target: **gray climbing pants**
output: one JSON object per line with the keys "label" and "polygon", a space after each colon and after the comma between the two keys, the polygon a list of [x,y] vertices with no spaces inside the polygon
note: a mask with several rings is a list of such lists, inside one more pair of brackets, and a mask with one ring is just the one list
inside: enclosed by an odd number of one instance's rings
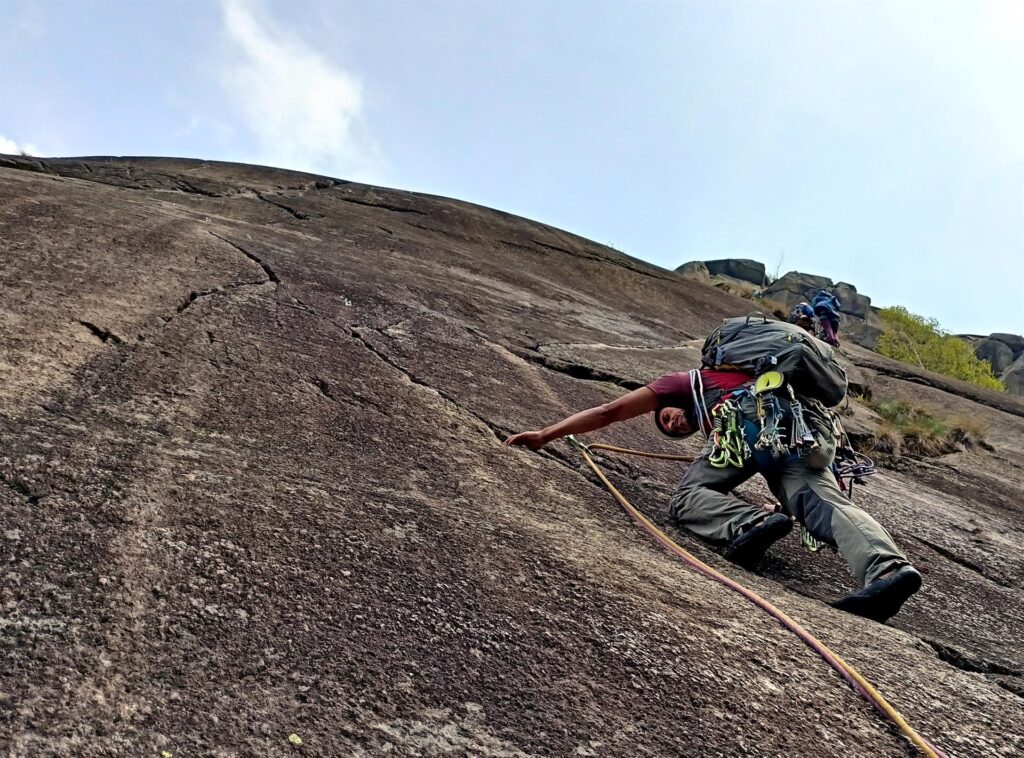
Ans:
{"label": "gray climbing pants", "polygon": [[856,579],[863,584],[868,584],[889,570],[909,563],[886,530],[866,512],[852,503],[841,491],[831,471],[812,470],[801,458],[796,457],[762,472],[752,460],[748,460],[742,469],[732,466],[718,468],[709,464],[707,447],[687,470],[670,499],[669,508],[674,520],[690,531],[708,540],[725,541],[733,539],[761,521],[769,514],[763,509],[730,495],[729,491],[760,472],[786,513],[801,523],[819,541],[837,547]]}

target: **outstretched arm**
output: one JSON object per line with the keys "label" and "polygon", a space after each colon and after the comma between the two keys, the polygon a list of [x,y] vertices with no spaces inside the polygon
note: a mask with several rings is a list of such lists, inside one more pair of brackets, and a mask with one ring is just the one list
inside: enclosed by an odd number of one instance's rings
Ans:
{"label": "outstretched arm", "polygon": [[571,434],[580,434],[603,428],[613,423],[626,420],[653,410],[657,407],[658,399],[654,392],[648,387],[642,387],[608,403],[579,412],[541,430],[523,432],[510,437],[505,441],[505,445],[521,445],[537,450],[552,441]]}

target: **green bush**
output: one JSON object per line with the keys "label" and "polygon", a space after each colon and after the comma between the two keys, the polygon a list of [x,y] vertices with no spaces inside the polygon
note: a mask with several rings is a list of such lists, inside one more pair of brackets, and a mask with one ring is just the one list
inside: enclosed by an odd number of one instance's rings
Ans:
{"label": "green bush", "polygon": [[972,448],[976,446],[987,447],[984,437],[984,428],[975,420],[963,418],[938,418],[929,410],[898,399],[878,399],[864,402],[882,418],[882,423],[869,445],[874,451],[898,455],[908,453],[913,455],[936,456]]}
{"label": "green bush", "polygon": [[967,342],[942,330],[936,320],[919,316],[900,306],[881,309],[879,313],[886,327],[877,344],[877,351],[882,355],[916,365],[926,369],[995,390],[1005,392],[1005,384],[993,375],[990,362],[977,358]]}

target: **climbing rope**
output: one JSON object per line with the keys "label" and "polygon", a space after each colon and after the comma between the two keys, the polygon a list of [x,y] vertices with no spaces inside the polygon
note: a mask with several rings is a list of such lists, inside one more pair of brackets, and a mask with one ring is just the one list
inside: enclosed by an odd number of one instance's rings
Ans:
{"label": "climbing rope", "polygon": [[670,456],[595,444],[587,446],[571,434],[566,438],[580,450],[583,458],[624,509],[645,531],[668,551],[699,572],[739,593],[772,616],[799,638],[834,668],[852,688],[867,700],[877,710],[888,718],[929,758],[949,758],[946,754],[924,737],[918,734],[869,682],[858,672],[789,616],[761,597],[695,557],[677,544],[630,503],[612,484],[593,460],[588,452],[598,449],[666,459],[693,460],[680,456]]}

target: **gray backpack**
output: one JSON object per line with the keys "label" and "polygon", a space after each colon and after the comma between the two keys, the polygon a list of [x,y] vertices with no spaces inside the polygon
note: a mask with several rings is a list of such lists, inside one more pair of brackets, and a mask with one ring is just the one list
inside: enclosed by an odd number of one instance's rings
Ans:
{"label": "gray backpack", "polygon": [[769,319],[760,312],[744,317],[726,319],[705,341],[702,351],[702,368],[740,370],[755,376],[768,371],[779,371],[797,395],[819,401],[828,408],[837,405],[845,398],[848,384],[844,369],[838,364],[832,347],[812,336],[796,325]]}

